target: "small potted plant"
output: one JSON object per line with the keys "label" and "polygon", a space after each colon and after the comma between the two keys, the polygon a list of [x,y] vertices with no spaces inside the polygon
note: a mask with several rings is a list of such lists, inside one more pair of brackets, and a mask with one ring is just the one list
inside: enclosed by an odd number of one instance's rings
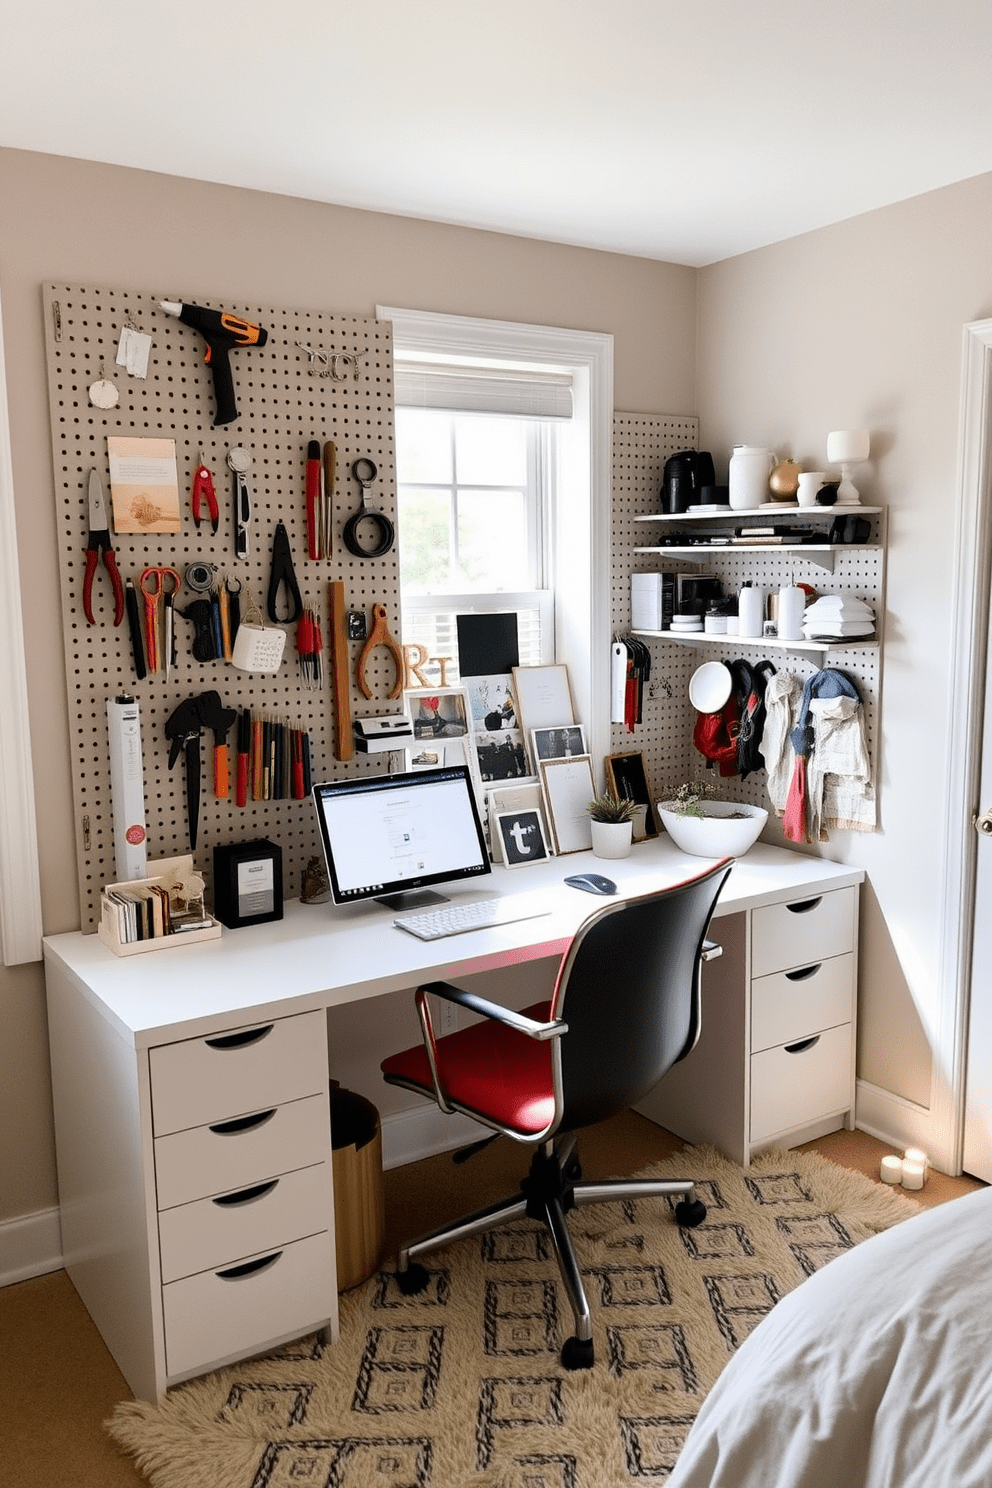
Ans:
{"label": "small potted plant", "polygon": [[599,858],[620,858],[629,855],[632,846],[633,824],[637,811],[636,803],[629,798],[620,796],[611,790],[589,802],[588,811],[591,821],[593,853]]}
{"label": "small potted plant", "polygon": [[712,784],[694,781],[684,783],[671,793],[670,798],[658,803],[658,809],[663,825],[678,848],[691,855],[714,858],[743,855],[756,841],[767,820],[767,810],[749,804],[711,799],[715,789]]}

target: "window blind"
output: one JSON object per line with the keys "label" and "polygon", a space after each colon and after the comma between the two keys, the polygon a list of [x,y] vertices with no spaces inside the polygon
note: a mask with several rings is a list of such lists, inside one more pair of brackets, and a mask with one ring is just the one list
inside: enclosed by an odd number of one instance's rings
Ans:
{"label": "window blind", "polygon": [[572,378],[570,373],[539,370],[401,360],[397,358],[394,364],[394,398],[396,406],[488,414],[517,415],[531,418],[568,419],[572,418]]}

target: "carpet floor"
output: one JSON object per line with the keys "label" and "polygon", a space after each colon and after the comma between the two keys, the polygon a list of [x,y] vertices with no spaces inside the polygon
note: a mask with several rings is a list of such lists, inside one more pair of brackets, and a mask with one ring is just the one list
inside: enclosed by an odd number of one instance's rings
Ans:
{"label": "carpet floor", "polygon": [[131,1401],[117,1406],[108,1430],[157,1488],[295,1488],[299,1483],[346,1488],[624,1488],[666,1478],[702,1400],[728,1358],[778,1300],[838,1254],[917,1211],[910,1199],[810,1152],[767,1153],[745,1171],[711,1150],[687,1149],[652,1165],[652,1176],[693,1176],[709,1214],[699,1230],[679,1230],[667,1202],[643,1200],[573,1210],[568,1220],[589,1292],[597,1358],[593,1370],[570,1373],[561,1367],[557,1353],[573,1325],[544,1232],[529,1221],[437,1251],[428,1260],[430,1286],[412,1299],[400,1294],[389,1266],[342,1298],[341,1342],[326,1350],[313,1338],[181,1386],[156,1406]]}

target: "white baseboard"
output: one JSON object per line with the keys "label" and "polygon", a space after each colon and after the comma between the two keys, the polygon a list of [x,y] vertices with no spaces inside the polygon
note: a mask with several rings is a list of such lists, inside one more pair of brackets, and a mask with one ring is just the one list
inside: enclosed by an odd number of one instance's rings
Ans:
{"label": "white baseboard", "polygon": [[381,1120],[384,1169],[388,1169],[406,1164],[437,1153],[449,1151],[482,1139],[489,1133],[489,1129],[461,1114],[446,1115],[436,1105],[426,1105],[385,1116]]}
{"label": "white baseboard", "polygon": [[863,1080],[858,1080],[856,1097],[856,1127],[893,1148],[919,1147],[926,1151],[933,1166],[945,1173],[955,1172],[954,1153],[947,1148],[946,1133],[942,1138],[932,1111]]}
{"label": "white baseboard", "polygon": [[60,1269],[63,1265],[59,1208],[55,1207],[0,1223],[0,1288]]}

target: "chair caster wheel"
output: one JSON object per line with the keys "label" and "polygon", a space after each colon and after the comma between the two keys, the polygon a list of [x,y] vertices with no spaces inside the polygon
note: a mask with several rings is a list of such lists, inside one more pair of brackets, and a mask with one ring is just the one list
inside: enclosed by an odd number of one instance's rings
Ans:
{"label": "chair caster wheel", "polygon": [[414,1295],[420,1293],[427,1287],[429,1280],[429,1272],[417,1262],[409,1265],[405,1271],[397,1271],[396,1276],[397,1285],[404,1295]]}
{"label": "chair caster wheel", "polygon": [[707,1213],[705,1205],[699,1200],[682,1200],[676,1206],[674,1211],[676,1222],[680,1227],[693,1228],[701,1224],[705,1218]]}
{"label": "chair caster wheel", "polygon": [[594,1347],[593,1340],[580,1340],[575,1337],[570,1337],[565,1343],[561,1352],[561,1364],[567,1370],[572,1371],[591,1368],[594,1363]]}

